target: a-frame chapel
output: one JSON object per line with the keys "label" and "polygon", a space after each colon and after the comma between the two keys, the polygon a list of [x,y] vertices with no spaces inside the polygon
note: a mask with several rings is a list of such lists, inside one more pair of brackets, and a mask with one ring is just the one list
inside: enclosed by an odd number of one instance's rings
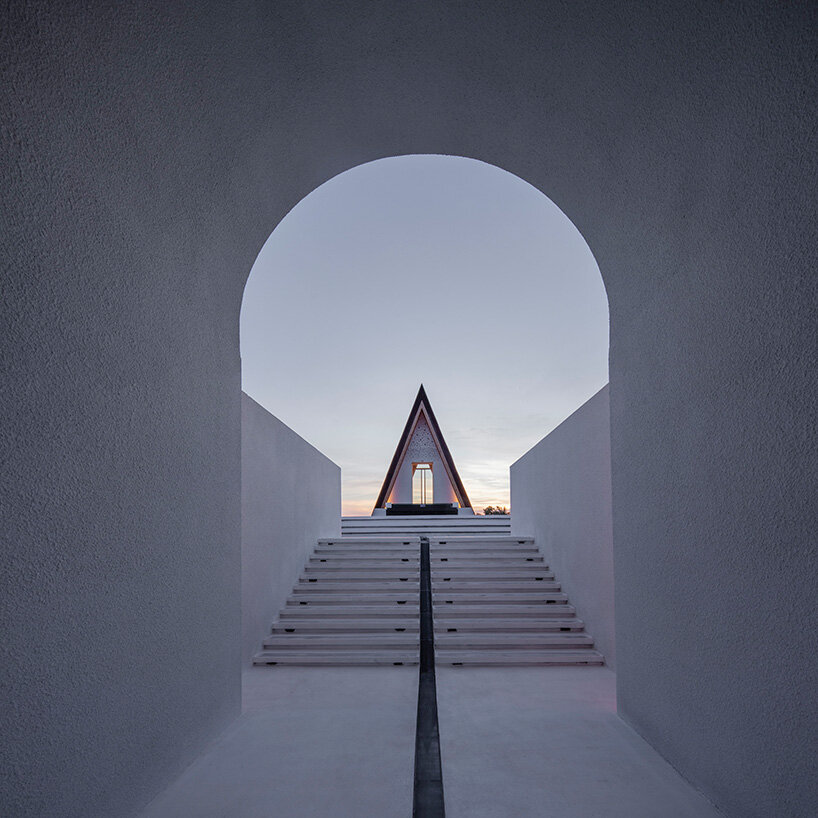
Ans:
{"label": "a-frame chapel", "polygon": [[424,388],[421,384],[374,507],[372,516],[419,514],[474,514],[472,507]]}

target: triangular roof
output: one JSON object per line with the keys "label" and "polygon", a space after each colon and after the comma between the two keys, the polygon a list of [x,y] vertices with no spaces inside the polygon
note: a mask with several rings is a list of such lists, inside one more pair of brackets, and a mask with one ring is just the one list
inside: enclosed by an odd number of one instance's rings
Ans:
{"label": "triangular roof", "polygon": [[442,460],[447,471],[447,475],[462,508],[471,508],[471,504],[467,495],[422,384],[421,384],[388,470],[374,508],[383,508],[391,492],[416,427],[421,417],[425,417]]}

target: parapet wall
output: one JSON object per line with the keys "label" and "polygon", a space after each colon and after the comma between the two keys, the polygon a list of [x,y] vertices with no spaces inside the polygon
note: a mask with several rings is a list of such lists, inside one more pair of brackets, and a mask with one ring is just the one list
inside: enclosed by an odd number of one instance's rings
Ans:
{"label": "parapet wall", "polygon": [[511,466],[512,534],[533,536],[586,626],[609,665],[615,666],[613,547],[612,530],[609,388],[607,385]]}
{"label": "parapet wall", "polygon": [[340,535],[341,469],[248,396],[242,392],[242,660],[246,665],[257,650],[273,619],[288,595],[317,539]]}

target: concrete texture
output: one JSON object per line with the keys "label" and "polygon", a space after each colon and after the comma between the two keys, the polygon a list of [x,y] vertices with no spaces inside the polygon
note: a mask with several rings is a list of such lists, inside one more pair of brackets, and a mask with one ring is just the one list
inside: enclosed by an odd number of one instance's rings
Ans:
{"label": "concrete texture", "polygon": [[147,807],[140,818],[327,818],[402,818],[411,815],[417,687],[417,668],[258,668],[244,671],[243,715],[206,749],[201,757]]}
{"label": "concrete texture", "polygon": [[446,814],[448,818],[563,818],[704,818],[721,814],[615,714],[615,674],[607,668],[515,668],[467,669],[437,668],[438,698]]}
{"label": "concrete texture", "polygon": [[596,646],[605,656],[608,665],[615,666],[613,541],[611,503],[610,422],[609,387],[605,386],[559,426],[511,466],[512,534],[518,536],[532,536],[586,625],[586,630],[594,637]]}
{"label": "concrete texture", "polygon": [[248,396],[242,392],[242,523],[241,579],[242,583],[242,662],[249,665],[254,653],[261,649],[262,639],[269,635],[271,623],[289,595],[318,539],[324,537],[340,536],[341,478],[340,468]]}
{"label": "concrete texture", "polygon": [[243,284],[261,245],[289,208],[325,180],[364,161],[405,153],[448,153],[488,161],[518,175],[552,197],[583,233],[601,268],[611,310],[610,397],[619,712],[731,816],[812,815],[818,803],[812,760],[818,755],[812,692],[818,688],[814,475],[816,367],[815,118],[817,10],[815,4],[566,2],[368,3],[321,0],[305,4],[137,1],[126,5],[20,2],[4,4],[0,21],[2,368],[0,504],[4,514],[0,676],[4,705],[0,812],[13,815],[129,815],[237,711],[240,656],[240,406],[238,322]]}

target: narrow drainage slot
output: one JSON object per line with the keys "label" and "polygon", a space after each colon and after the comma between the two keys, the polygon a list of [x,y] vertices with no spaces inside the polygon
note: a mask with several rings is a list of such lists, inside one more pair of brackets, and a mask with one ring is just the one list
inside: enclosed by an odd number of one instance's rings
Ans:
{"label": "narrow drainage slot", "polygon": [[455,666],[461,666],[464,664],[461,662],[453,662],[452,665]]}
{"label": "narrow drainage slot", "polygon": [[570,628],[566,627],[562,627],[561,626],[560,631],[565,632],[567,632],[571,630]]}
{"label": "narrow drainage slot", "polygon": [[406,600],[399,600],[395,602],[400,605],[406,604]]}
{"label": "narrow drainage slot", "polygon": [[457,632],[457,628],[447,628],[447,632]]}
{"label": "narrow drainage slot", "polygon": [[535,560],[532,558],[526,558],[526,561],[532,562]]}
{"label": "narrow drainage slot", "polygon": [[277,662],[266,662],[267,667],[268,666],[272,666],[277,665]]}
{"label": "narrow drainage slot", "polygon": [[305,601],[300,601],[299,604],[302,605],[306,605],[309,603]]}
{"label": "narrow drainage slot", "polygon": [[295,632],[295,628],[285,628],[285,632],[287,633],[291,633]]}
{"label": "narrow drainage slot", "polygon": [[449,577],[447,577],[442,580],[447,582],[452,580],[451,579],[450,577]]}
{"label": "narrow drainage slot", "polygon": [[395,628],[394,630],[398,632],[403,632],[407,629],[400,627],[402,628]]}
{"label": "narrow drainage slot", "polygon": [[393,665],[396,666],[401,666],[405,663],[401,662],[393,662]]}
{"label": "narrow drainage slot", "polygon": [[420,630],[419,676],[415,752],[413,803],[413,818],[445,818],[445,811],[440,750],[435,671],[433,604],[429,547],[429,536],[423,536],[420,542],[420,616],[419,620]]}
{"label": "narrow drainage slot", "polygon": [[401,562],[402,561],[405,562],[409,562],[409,559],[407,558],[402,558]]}
{"label": "narrow drainage slot", "polygon": [[311,583],[317,582],[317,578],[310,578],[307,580]]}
{"label": "narrow drainage slot", "polygon": [[452,600],[445,600],[445,604],[453,604],[454,601]]}
{"label": "narrow drainage slot", "polygon": [[542,577],[535,577],[535,581],[543,581],[544,578]]}
{"label": "narrow drainage slot", "polygon": [[408,578],[402,577],[400,577],[399,580],[403,582],[409,581],[408,580]]}
{"label": "narrow drainage slot", "polygon": [[328,561],[325,559],[320,559],[320,562],[325,563]]}
{"label": "narrow drainage slot", "polygon": [[440,561],[443,562],[447,562],[448,560],[448,558],[440,558]]}

